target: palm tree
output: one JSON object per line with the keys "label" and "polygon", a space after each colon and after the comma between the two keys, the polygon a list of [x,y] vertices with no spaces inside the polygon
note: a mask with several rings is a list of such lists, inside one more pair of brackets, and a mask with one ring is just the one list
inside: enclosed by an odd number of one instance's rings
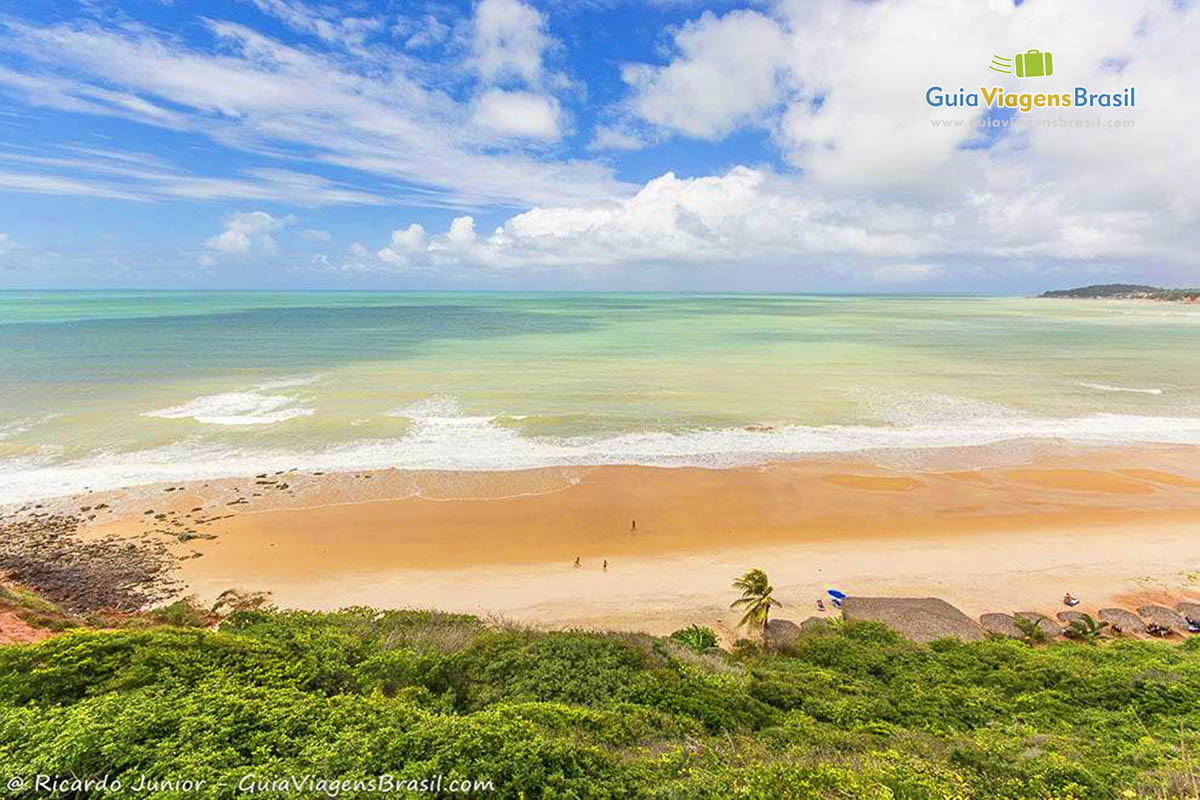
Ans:
{"label": "palm tree", "polygon": [[1084,612],[1080,617],[1071,621],[1065,635],[1088,643],[1093,643],[1100,639],[1104,628],[1108,627],[1110,623],[1097,621]]}
{"label": "palm tree", "polygon": [[752,569],[733,582],[733,588],[741,590],[743,596],[732,603],[730,608],[742,608],[745,612],[738,624],[757,631],[763,644],[765,645],[767,625],[770,607],[782,605],[772,595],[773,589],[765,572],[760,569]]}
{"label": "palm tree", "polygon": [[1047,637],[1045,630],[1041,627],[1041,622],[1049,619],[1041,614],[1031,618],[1018,615],[1012,620],[1021,633],[1021,641],[1032,646],[1036,644],[1047,642]]}

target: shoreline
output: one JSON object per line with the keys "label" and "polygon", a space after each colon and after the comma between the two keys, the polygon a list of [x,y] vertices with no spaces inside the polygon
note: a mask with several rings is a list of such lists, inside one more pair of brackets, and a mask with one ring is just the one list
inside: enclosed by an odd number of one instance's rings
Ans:
{"label": "shoreline", "polygon": [[733,638],[730,580],[750,567],[763,567],[772,578],[786,618],[798,621],[816,612],[815,601],[830,587],[858,595],[939,596],[970,614],[1037,610],[1052,616],[1066,590],[1083,599],[1079,610],[1200,598],[1200,549],[1192,544],[1200,518],[1200,457],[1195,447],[1067,450],[972,470],[887,470],[859,461],[800,461],[724,470],[614,466],[499,473],[410,473],[392,470],[333,474],[286,472],[245,479],[189,483],[74,497],[79,542],[166,549],[175,593],[210,602],[223,590],[267,591],[279,606],[325,610],[348,606],[441,608],[555,628],[630,629],[659,634],[699,621]]}

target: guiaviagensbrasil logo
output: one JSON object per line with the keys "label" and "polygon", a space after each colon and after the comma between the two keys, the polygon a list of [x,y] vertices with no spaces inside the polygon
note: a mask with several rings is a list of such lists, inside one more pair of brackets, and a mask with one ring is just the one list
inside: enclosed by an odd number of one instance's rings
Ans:
{"label": "guiaviagensbrasil logo", "polygon": [[[962,88],[948,91],[939,84],[927,88],[925,98],[928,105],[937,108],[978,107],[997,109],[1011,109],[1024,113],[1047,108],[1132,108],[1135,104],[1135,87],[1130,86],[1114,91],[1095,92],[1084,86],[1061,87],[1060,91],[1013,92],[999,86],[980,86],[976,92]],[[1051,51],[1029,49],[1011,56],[993,55],[989,64],[990,71],[1022,78],[1049,78],[1055,75],[1055,62]]]}
{"label": "guiaviagensbrasil logo", "polygon": [[1051,52],[1043,52],[1036,49],[1031,49],[1023,53],[1017,53],[1012,59],[1003,56],[993,55],[990,67],[993,71],[1010,74],[1023,78],[1046,77],[1053,75],[1053,61]]}

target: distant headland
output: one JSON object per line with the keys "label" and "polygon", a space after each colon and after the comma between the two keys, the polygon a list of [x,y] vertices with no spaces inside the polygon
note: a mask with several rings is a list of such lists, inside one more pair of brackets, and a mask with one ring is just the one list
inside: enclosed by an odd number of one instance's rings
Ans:
{"label": "distant headland", "polygon": [[1193,303],[1200,302],[1200,288],[1170,289],[1148,285],[1118,284],[1103,284],[1060,290],[1046,291],[1041,294],[1040,298],[1093,299],[1130,299]]}

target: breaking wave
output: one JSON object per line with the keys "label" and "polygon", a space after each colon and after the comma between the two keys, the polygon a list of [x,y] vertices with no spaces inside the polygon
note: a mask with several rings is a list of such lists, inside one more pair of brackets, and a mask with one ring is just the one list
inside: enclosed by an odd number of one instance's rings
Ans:
{"label": "breaking wave", "polygon": [[[414,470],[502,471],[549,467],[607,465],[726,468],[823,455],[977,447],[1024,440],[1056,440],[1085,445],[1160,444],[1200,444],[1200,418],[1101,414],[1059,419],[1038,419],[1021,416],[978,417],[939,424],[895,425],[757,426],[675,431],[644,431],[601,436],[524,436],[514,428],[497,424],[492,416],[420,416],[410,405],[403,415],[415,421],[405,436],[360,440],[316,450],[253,449],[188,442],[134,452],[102,454],[68,464],[0,465],[0,503],[71,494],[87,488],[98,490],[178,480],[247,476],[260,472],[295,468],[330,471],[391,468]],[[202,420],[280,420],[311,411],[295,407],[290,399],[242,393],[207,397],[165,412]],[[450,404],[425,404],[420,408],[444,413]]]}

